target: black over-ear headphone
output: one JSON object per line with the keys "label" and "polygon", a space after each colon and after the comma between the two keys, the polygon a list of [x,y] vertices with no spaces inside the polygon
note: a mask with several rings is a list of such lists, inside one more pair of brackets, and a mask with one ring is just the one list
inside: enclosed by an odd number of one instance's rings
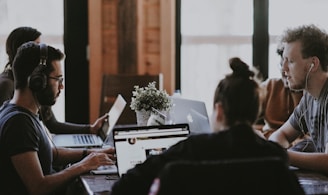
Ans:
{"label": "black over-ear headphone", "polygon": [[30,89],[34,92],[37,92],[42,90],[46,88],[47,84],[47,77],[44,73],[44,69],[46,68],[47,64],[48,50],[48,46],[45,44],[41,43],[40,46],[40,61],[38,66],[36,67],[28,78],[28,85]]}

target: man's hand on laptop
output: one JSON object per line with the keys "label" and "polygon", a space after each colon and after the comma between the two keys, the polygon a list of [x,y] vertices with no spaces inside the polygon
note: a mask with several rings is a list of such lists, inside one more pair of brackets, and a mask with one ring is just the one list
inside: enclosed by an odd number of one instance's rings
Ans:
{"label": "man's hand on laptop", "polygon": [[107,154],[108,158],[109,158],[114,161],[116,161],[115,148],[113,147],[105,147],[103,148],[98,148],[90,149],[86,150],[88,151],[88,154],[93,153],[103,153]]}
{"label": "man's hand on laptop", "polygon": [[[82,167],[86,170],[83,171],[86,172],[96,169],[100,166],[110,165],[114,165],[115,163],[115,161],[110,158],[114,156],[113,155],[105,154],[107,153],[92,152],[84,158],[84,159],[77,163],[78,164],[84,164],[80,167]],[[72,166],[74,166],[73,164]]]}
{"label": "man's hand on laptop", "polygon": [[90,133],[93,134],[98,134],[99,131],[106,120],[108,121],[108,113],[105,113],[104,115],[100,117],[91,125],[90,126]]}

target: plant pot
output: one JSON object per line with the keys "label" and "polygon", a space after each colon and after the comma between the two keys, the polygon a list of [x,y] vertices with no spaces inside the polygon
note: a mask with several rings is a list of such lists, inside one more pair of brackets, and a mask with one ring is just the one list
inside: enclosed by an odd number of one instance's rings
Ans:
{"label": "plant pot", "polygon": [[139,110],[136,111],[137,125],[140,126],[147,126],[147,123],[150,116],[151,115],[151,111]]}

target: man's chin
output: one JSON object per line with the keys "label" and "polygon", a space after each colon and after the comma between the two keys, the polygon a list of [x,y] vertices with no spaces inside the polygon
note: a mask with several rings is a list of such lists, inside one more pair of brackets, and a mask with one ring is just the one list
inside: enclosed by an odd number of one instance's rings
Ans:
{"label": "man's chin", "polygon": [[39,103],[43,106],[53,106],[56,102],[56,100],[51,100],[41,99],[43,100],[39,100]]}
{"label": "man's chin", "polygon": [[292,90],[299,91],[305,89],[301,86],[295,85],[290,85],[289,83],[289,88]]}

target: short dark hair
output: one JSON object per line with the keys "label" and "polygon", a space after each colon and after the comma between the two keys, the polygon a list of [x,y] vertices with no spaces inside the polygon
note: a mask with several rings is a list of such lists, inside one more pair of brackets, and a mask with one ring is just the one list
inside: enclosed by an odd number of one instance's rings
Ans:
{"label": "short dark hair", "polygon": [[[15,89],[22,89],[26,87],[27,86],[28,78],[36,67],[39,65],[40,59],[40,45],[34,42],[35,41],[31,41],[21,45],[18,49],[12,65],[15,83]],[[45,69],[43,69],[43,73],[47,76],[54,70],[52,63],[53,61],[57,60],[61,60],[64,58],[64,54],[58,49],[56,49],[51,46],[47,45],[48,52],[47,59],[46,63],[47,65]]]}
{"label": "short dark hair", "polygon": [[260,91],[258,81],[255,80],[255,74],[253,71],[249,70],[249,66],[238,58],[230,58],[230,66],[233,72],[220,81],[216,89],[214,97],[214,104],[220,102],[221,102],[223,107],[224,113],[226,117],[227,123],[230,126],[234,125],[237,122],[243,122],[247,123],[252,124],[257,120],[259,111],[260,103]]}
{"label": "short dark hair", "polygon": [[276,52],[282,59],[283,55],[284,47],[282,43],[279,43],[276,50]]}
{"label": "short dark hair", "polygon": [[314,56],[318,57],[321,63],[321,66],[324,71],[327,71],[328,59],[328,37],[327,33],[323,30],[319,29],[319,28],[312,24],[310,25],[304,25],[294,28],[290,28],[285,31],[283,35],[281,40],[284,42],[289,43],[293,42],[300,41],[302,46],[302,50],[301,50],[303,58],[307,58],[313,56]]}

